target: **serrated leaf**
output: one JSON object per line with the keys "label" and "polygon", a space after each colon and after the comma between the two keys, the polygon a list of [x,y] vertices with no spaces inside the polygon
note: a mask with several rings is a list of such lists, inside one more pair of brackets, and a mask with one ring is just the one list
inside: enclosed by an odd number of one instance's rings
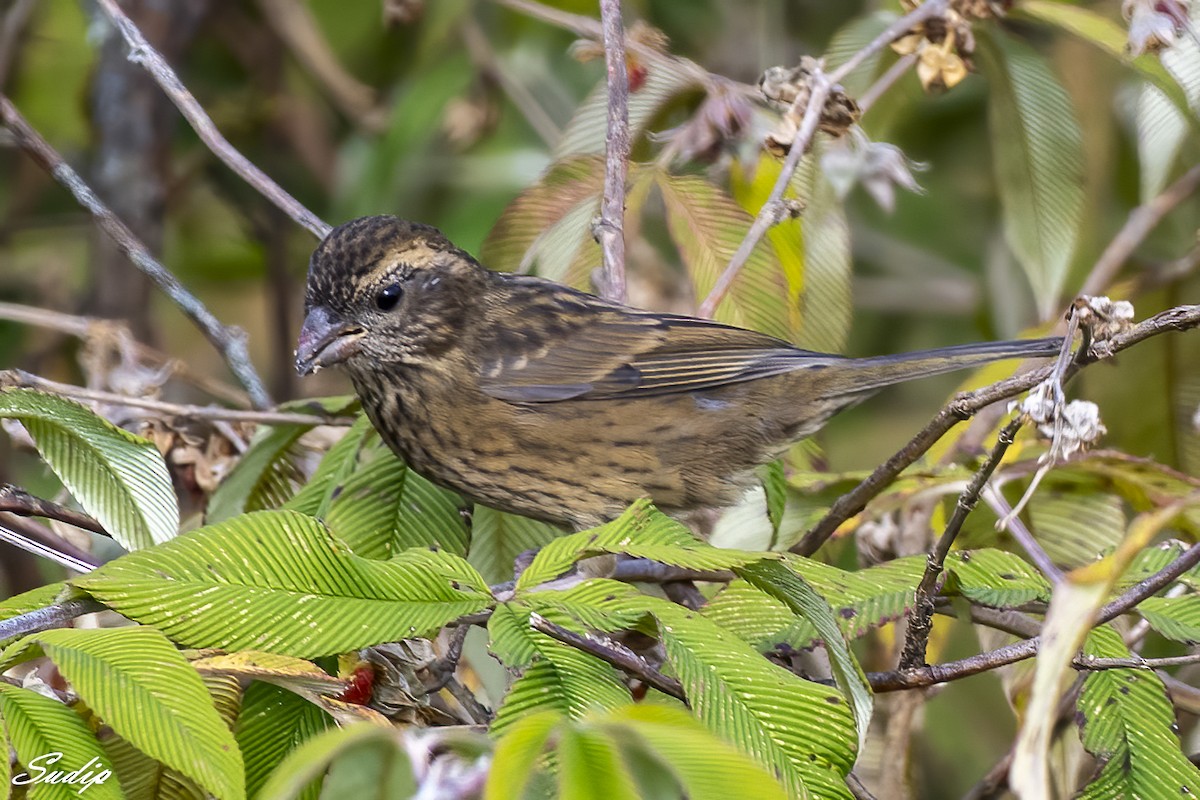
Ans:
{"label": "serrated leaf", "polygon": [[829,659],[831,671],[837,685],[851,706],[856,724],[860,749],[864,746],[872,714],[873,698],[865,674],[851,651],[828,602],[799,576],[782,563],[759,562],[736,569],[737,574],[763,592],[783,604],[796,616],[807,620],[819,635]]}
{"label": "serrated leaf", "polygon": [[989,123],[1006,240],[1021,264],[1033,290],[1042,319],[1055,312],[1074,252],[1082,219],[1084,185],[1082,135],[1069,97],[1040,54],[1011,38],[981,31],[976,54],[989,82]]}
{"label": "serrated leaf", "polygon": [[91,709],[113,730],[142,751],[194,781],[217,798],[244,798],[243,763],[234,738],[215,710],[209,694],[197,673],[160,632],[142,626],[105,629],[62,629],[45,631],[32,635],[5,650],[1,658],[5,666],[40,652],[48,656]]}
{"label": "serrated leaf", "polygon": [[[118,800],[125,796],[107,755],[78,715],[64,704],[34,692],[0,681],[0,730],[4,753],[0,773],[6,795],[15,786],[32,788],[31,797],[49,800],[76,800],[81,795],[102,800]],[[70,783],[51,783],[44,780],[51,771],[70,773],[78,770],[77,780]],[[10,776],[9,771],[8,743],[15,750],[17,765]]]}
{"label": "serrated leaf", "polygon": [[[631,91],[628,98],[628,122],[630,139],[635,140],[664,105],[682,92],[699,87],[697,76],[694,71],[673,68],[671,62],[663,60],[649,65],[644,84],[636,91]],[[600,81],[579,107],[564,131],[554,151],[554,161],[579,156],[602,155],[606,150],[608,101],[606,81]]]}
{"label": "serrated leaf", "polygon": [[659,633],[667,654],[667,661],[681,681],[693,711],[706,726],[747,753],[779,778],[793,796],[852,797],[843,780],[854,762],[857,740],[853,716],[844,698],[834,689],[804,680],[765,659],[738,638],[699,615],[655,598],[647,597],[641,602],[657,617]]}
{"label": "serrated leaf", "polygon": [[[1077,702],[1083,745],[1100,763],[1098,774],[1078,797],[1093,800],[1139,797],[1146,798],[1175,798],[1195,795],[1200,788],[1200,771],[1184,756],[1175,726],[1175,714],[1161,679],[1151,670],[1115,669],[1095,671],[1087,675]],[[1088,655],[1126,659],[1130,654],[1116,631],[1108,625],[1092,631],[1084,650]]]}
{"label": "serrated leaf", "polygon": [[306,796],[308,787],[320,778],[334,761],[357,749],[368,748],[376,758],[389,762],[386,772],[397,783],[389,782],[387,796],[410,797],[415,795],[417,786],[412,776],[412,764],[397,730],[370,725],[354,725],[344,728],[333,728],[315,735],[296,748],[278,765],[257,795],[257,800],[288,800],[292,798]]}
{"label": "serrated leaf", "polygon": [[1014,8],[1014,14],[1027,16],[1058,27],[1092,44],[1111,56],[1130,66],[1166,95],[1194,126],[1196,121],[1189,108],[1187,96],[1154,54],[1144,54],[1131,59],[1127,48],[1128,30],[1109,18],[1091,9],[1052,0],[1024,0]]}
{"label": "serrated leaf", "polygon": [[604,162],[600,157],[582,156],[555,162],[537,183],[527,189],[510,204],[491,231],[481,250],[481,259],[489,268],[500,271],[529,272],[578,287],[586,286],[589,276],[582,270],[570,270],[570,266],[578,263],[580,252],[595,252],[594,263],[599,263],[599,249],[590,233],[591,220],[598,211],[604,180]]}
{"label": "serrated leaf", "polygon": [[178,503],[166,464],[155,446],[149,441],[117,427],[75,402],[27,389],[16,388],[0,391],[0,417],[19,420],[34,440],[42,457],[84,509],[101,523],[124,548],[134,550],[171,539],[178,531],[179,519]]}
{"label": "serrated leaf", "polygon": [[367,558],[388,558],[412,547],[433,547],[458,555],[466,555],[469,534],[462,510],[465,503],[457,495],[435,485],[412,470],[374,435],[369,444],[360,449],[358,464],[343,481],[334,486],[325,521],[331,531],[357,554]]}
{"label": "serrated leaf", "polygon": [[519,603],[509,603],[497,607],[489,622],[490,646],[494,654],[511,667],[527,667],[508,692],[491,728],[493,735],[501,735],[517,721],[531,714],[554,711],[573,719],[580,719],[595,709],[612,709],[631,701],[629,692],[611,667],[595,657],[562,644],[529,627],[530,609]]}
{"label": "serrated leaf", "polygon": [[1036,600],[1050,600],[1050,587],[1047,581],[1027,562],[1015,554],[993,549],[951,552],[946,558],[945,565],[947,580],[944,591],[948,594],[955,593],[982,605],[998,608],[1011,608]]}
{"label": "serrated leaf", "polygon": [[377,434],[366,415],[362,413],[344,434],[325,454],[310,478],[281,508],[323,519],[326,515],[333,498],[334,491],[351,475],[358,463],[359,451],[366,441]]}
{"label": "serrated leaf", "polygon": [[567,533],[564,529],[544,522],[502,512],[476,504],[472,516],[471,533],[468,560],[490,582],[499,583],[513,579],[515,558],[523,552],[537,550]]}
{"label": "serrated leaf", "polygon": [[[271,775],[290,753],[302,744],[333,725],[332,720],[324,711],[301,697],[278,686],[253,681],[246,690],[241,711],[234,732],[245,762],[245,780],[248,797],[258,797],[261,789]],[[319,786],[313,785],[299,795],[314,800],[319,794]]]}
{"label": "serrated leaf", "polygon": [[1193,595],[1178,597],[1148,597],[1136,607],[1136,611],[1159,633],[1171,639],[1191,644],[1200,643],[1200,596]]}
{"label": "serrated leaf", "polygon": [[517,590],[527,589],[557,577],[582,558],[607,553],[646,558],[675,566],[703,570],[721,570],[779,556],[715,548],[697,539],[685,526],[655,509],[646,499],[634,503],[618,519],[596,528],[559,538],[543,547],[516,583]]}
{"label": "serrated leaf", "polygon": [[72,583],[126,616],[159,629],[186,646],[262,650],[306,657],[333,654],[382,642],[429,634],[456,618],[486,608],[491,596],[482,578],[465,561],[451,554],[413,549],[383,563],[353,555],[317,521],[291,511],[264,511],[245,515],[186,534],[165,545],[114,560]]}
{"label": "serrated leaf", "polygon": [[[665,204],[669,232],[692,282],[699,303],[708,295],[748,232],[752,221],[749,215],[718,187],[697,176],[674,176],[661,171],[656,179]],[[714,318],[720,321],[761,331],[785,339],[790,339],[787,283],[776,254],[769,240],[765,240],[756,247],[715,312]]]}
{"label": "serrated leaf", "polygon": [[1047,553],[1056,564],[1069,569],[1082,566],[1095,560],[1098,555],[1117,546],[1124,535],[1127,522],[1123,502],[1119,496],[1104,492],[1098,487],[1079,492],[1041,491],[1029,503],[1031,529]]}

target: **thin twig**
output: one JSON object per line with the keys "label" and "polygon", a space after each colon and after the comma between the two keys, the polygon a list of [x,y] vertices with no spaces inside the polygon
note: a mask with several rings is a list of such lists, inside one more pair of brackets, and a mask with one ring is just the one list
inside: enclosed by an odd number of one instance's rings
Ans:
{"label": "thin twig", "polygon": [[914,606],[909,616],[904,647],[899,663],[902,670],[924,665],[934,610],[933,598],[937,583],[943,572],[945,560],[967,517],[977,504],[984,487],[1005,455],[1022,423],[1019,417],[1013,420],[1000,431],[995,446],[959,497],[954,510],[941,536],[929,554],[923,576],[915,591]]}
{"label": "thin twig", "polygon": [[829,78],[832,83],[838,83],[861,65],[869,58],[909,32],[913,28],[927,20],[945,13],[949,6],[949,0],[927,0],[911,12],[895,20],[890,24],[865,46],[831,72]]}
{"label": "thin twig", "polygon": [[[867,674],[873,691],[882,692],[922,688],[967,677],[1035,656],[1040,646],[1040,635],[990,651],[955,661],[908,670],[899,670]],[[1193,544],[1174,561],[1158,572],[1131,587],[1100,610],[1094,622],[1095,626],[1105,623],[1127,611],[1157,592],[1200,563],[1200,544]]]}
{"label": "thin twig", "polygon": [[102,391],[56,382],[36,376],[22,370],[2,370],[0,374],[0,388],[17,386],[35,389],[81,401],[101,403],[180,417],[269,425],[311,425],[350,426],[356,419],[352,417],[330,416],[292,412],[251,411],[210,406],[180,404]]}
{"label": "thin twig", "polygon": [[641,680],[648,685],[664,693],[686,702],[686,697],[681,683],[677,679],[664,675],[623,644],[597,633],[582,635],[551,622],[535,613],[530,615],[530,627],[564,644],[597,657],[615,667]]}
{"label": "thin twig", "polygon": [[[1044,366],[977,390],[959,394],[948,404],[912,439],[852,490],[837,499],[826,514],[790,551],[803,555],[811,555],[847,520],[864,509],[867,503],[895,479],[901,472],[924,454],[937,440],[958,423],[966,420],[984,407],[1027,391],[1053,374],[1053,366]],[[1168,331],[1184,331],[1200,326],[1200,305],[1185,305],[1166,310],[1111,338],[1094,344],[1086,355],[1090,361],[1101,360],[1144,340]]]}
{"label": "thin twig", "polygon": [[1165,657],[1147,658],[1136,656],[1125,658],[1102,658],[1084,654],[1076,657],[1072,664],[1075,669],[1082,671],[1096,671],[1116,669],[1144,669],[1149,670],[1172,666],[1179,666],[1200,663],[1200,652],[1185,655]]}
{"label": "thin twig", "polygon": [[91,598],[69,600],[6,619],[0,621],[0,641],[59,626],[79,616],[104,610],[106,607]]}
{"label": "thin twig", "polygon": [[604,187],[599,219],[594,231],[603,253],[603,267],[600,294],[607,299],[622,302],[626,299],[625,265],[624,217],[630,139],[628,112],[629,87],[620,0],[599,0],[605,53],[607,96],[607,131]]}
{"label": "thin twig", "polygon": [[452,674],[444,686],[451,694],[475,724],[487,724],[492,718],[492,712],[480,702],[473,691],[464,685]]}
{"label": "thin twig", "polygon": [[864,116],[868,111],[888,89],[909,71],[916,62],[918,57],[916,53],[911,53],[901,57],[863,93],[857,100],[857,105]]}
{"label": "thin twig", "polygon": [[48,529],[40,525],[16,516],[0,514],[0,541],[34,555],[54,562],[65,568],[81,574],[89,572],[98,565],[90,555],[67,543]]}
{"label": "thin twig", "polygon": [[1083,295],[1094,295],[1104,293],[1133,251],[1164,216],[1195,192],[1200,185],[1200,164],[1193,167],[1160,194],[1132,211],[1124,224],[1097,260],[1079,292]]}
{"label": "thin twig", "polygon": [[332,228],[305,207],[233,147],[218,130],[213,122],[167,62],[146,40],[138,28],[121,9],[116,0],[95,0],[99,6],[117,28],[130,48],[129,61],[143,66],[187,120],[207,147],[244,180],[296,222],[322,240]]}
{"label": "thin twig", "polygon": [[34,8],[37,4],[37,0],[18,0],[12,3],[0,22],[0,92],[6,86],[10,71],[18,53],[17,44]]}
{"label": "thin twig", "polygon": [[102,202],[82,179],[22,116],[6,96],[0,93],[0,120],[13,134],[19,146],[32,158],[75,196],[76,200],[92,214],[97,224],[117,245],[136,267],[153,280],[157,285],[203,333],[224,358],[230,369],[246,389],[255,408],[265,408],[271,406],[271,401],[249,358],[245,333],[238,328],[224,325],[159,262],[125,224]]}
{"label": "thin twig", "polygon": [[1023,522],[1010,506],[1002,494],[993,487],[986,487],[982,497],[1004,525],[1003,529],[1007,531],[1039,570],[1055,585],[1062,581],[1062,573]]}
{"label": "thin twig", "polygon": [[462,625],[448,630],[449,639],[445,656],[432,664],[429,669],[430,673],[434,676],[434,681],[425,689],[426,693],[432,694],[446,687],[455,674],[458,663],[461,658],[466,639],[470,629],[470,625]]}
{"label": "thin twig", "polygon": [[35,516],[59,521],[84,530],[107,536],[111,536],[98,521],[86,514],[65,507],[57,503],[39,498],[12,484],[4,483],[0,485],[0,512],[6,512],[24,517]]}
{"label": "thin twig", "polygon": [[557,124],[529,89],[506,70],[478,22],[473,15],[465,15],[460,30],[467,52],[477,68],[493,79],[546,145],[551,148],[559,141],[562,132]]}

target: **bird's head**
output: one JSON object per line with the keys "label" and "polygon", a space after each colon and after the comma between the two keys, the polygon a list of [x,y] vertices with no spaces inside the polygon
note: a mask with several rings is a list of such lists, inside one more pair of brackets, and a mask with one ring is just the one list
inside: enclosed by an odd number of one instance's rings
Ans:
{"label": "bird's head", "polygon": [[456,247],[436,228],[387,216],[374,216],[353,220],[334,229],[315,250],[309,265],[305,302],[305,317],[296,352],[296,369],[303,376],[321,368],[343,363],[352,371],[397,362],[417,363],[445,351],[458,340],[461,327],[468,319],[468,307],[486,287],[488,274],[470,255]]}

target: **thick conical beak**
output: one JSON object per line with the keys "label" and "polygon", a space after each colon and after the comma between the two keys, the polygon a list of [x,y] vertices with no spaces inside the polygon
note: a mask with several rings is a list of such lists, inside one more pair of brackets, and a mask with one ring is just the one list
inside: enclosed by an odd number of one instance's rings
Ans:
{"label": "thick conical beak", "polygon": [[361,328],[345,322],[323,307],[315,306],[308,312],[302,327],[295,356],[295,365],[298,373],[303,377],[322,368],[343,362],[359,351],[360,341],[365,333]]}

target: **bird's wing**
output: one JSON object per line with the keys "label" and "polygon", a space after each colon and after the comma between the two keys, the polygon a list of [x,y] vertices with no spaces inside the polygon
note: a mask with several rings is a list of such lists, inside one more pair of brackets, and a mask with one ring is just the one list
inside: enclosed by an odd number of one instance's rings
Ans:
{"label": "bird's wing", "polygon": [[808,367],[819,367],[841,360],[836,356],[804,351],[767,335],[704,320],[593,305],[544,337],[526,332],[537,324],[532,324],[518,335],[498,335],[492,339],[481,362],[480,387],[487,395],[512,403],[540,403],[579,399],[643,397],[715,388]]}

